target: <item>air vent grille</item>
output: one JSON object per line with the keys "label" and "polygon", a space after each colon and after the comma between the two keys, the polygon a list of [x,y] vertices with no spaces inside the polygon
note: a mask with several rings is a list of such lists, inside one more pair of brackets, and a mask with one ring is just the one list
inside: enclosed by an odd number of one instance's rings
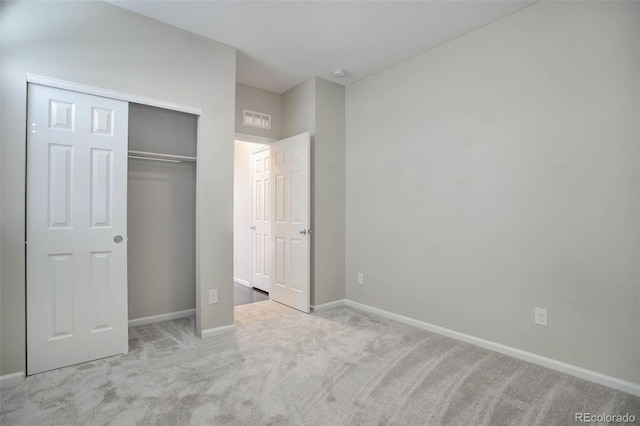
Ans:
{"label": "air vent grille", "polygon": [[244,126],[257,128],[271,130],[271,115],[253,111],[244,109],[243,112],[243,124]]}

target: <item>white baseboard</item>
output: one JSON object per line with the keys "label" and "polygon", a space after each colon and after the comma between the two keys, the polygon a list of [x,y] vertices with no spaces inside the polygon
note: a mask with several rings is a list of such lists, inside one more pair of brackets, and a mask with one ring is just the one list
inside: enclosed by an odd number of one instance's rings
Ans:
{"label": "white baseboard", "polygon": [[223,334],[235,332],[235,325],[231,325],[223,326],[209,329],[205,330],[202,330],[201,334],[201,338],[206,338]]}
{"label": "white baseboard", "polygon": [[462,333],[418,320],[346,299],[343,302],[348,306],[354,308],[426,330],[506,355],[554,370],[625,392],[640,397],[640,384],[627,381],[556,360],[491,341]]}
{"label": "white baseboard", "polygon": [[23,371],[22,371],[14,373],[0,376],[0,388],[2,387],[6,387],[11,386],[17,384],[21,382],[25,379],[25,372]]}
{"label": "white baseboard", "polygon": [[234,282],[241,285],[251,288],[252,288],[252,284],[249,282],[236,277],[234,277]]}
{"label": "white baseboard", "polygon": [[315,312],[321,311],[334,308],[337,307],[344,306],[345,304],[345,299],[341,299],[341,300],[330,302],[323,304],[313,306],[312,304],[311,309],[314,313]]}
{"label": "white baseboard", "polygon": [[153,323],[171,320],[187,317],[195,314],[196,310],[194,309],[188,309],[190,310],[177,311],[164,314],[157,315],[134,319],[128,321],[128,326],[132,327],[151,324]]}

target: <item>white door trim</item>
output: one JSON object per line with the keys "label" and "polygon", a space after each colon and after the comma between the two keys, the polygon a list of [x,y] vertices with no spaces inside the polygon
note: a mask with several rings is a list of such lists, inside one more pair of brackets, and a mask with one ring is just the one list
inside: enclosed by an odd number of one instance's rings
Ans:
{"label": "white door trim", "polygon": [[203,111],[199,108],[175,103],[111,90],[82,84],[39,75],[30,73],[27,73],[27,82],[56,88],[79,92],[92,95],[124,101],[147,105],[191,114],[201,116]]}
{"label": "white door trim", "polygon": [[242,142],[257,143],[269,144],[277,141],[277,139],[270,138],[257,136],[241,133],[235,133],[235,136],[234,140]]}

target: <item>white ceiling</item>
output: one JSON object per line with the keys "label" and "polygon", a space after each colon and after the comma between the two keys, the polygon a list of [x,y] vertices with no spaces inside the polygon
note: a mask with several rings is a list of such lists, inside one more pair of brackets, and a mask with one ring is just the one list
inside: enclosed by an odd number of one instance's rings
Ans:
{"label": "white ceiling", "polygon": [[[110,3],[237,48],[237,81],[249,85],[280,93],[315,75],[345,85],[352,83],[521,9],[534,2],[529,0],[475,1],[448,0],[438,1],[252,1],[124,0],[108,0]],[[342,79],[334,78],[332,74],[336,68],[346,69],[347,74]]]}

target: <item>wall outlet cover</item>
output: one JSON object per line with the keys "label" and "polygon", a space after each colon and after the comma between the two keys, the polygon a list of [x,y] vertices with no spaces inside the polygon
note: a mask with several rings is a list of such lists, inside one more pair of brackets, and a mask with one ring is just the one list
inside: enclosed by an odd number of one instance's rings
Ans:
{"label": "wall outlet cover", "polygon": [[535,324],[542,326],[547,326],[547,309],[541,308],[535,308],[534,319]]}

